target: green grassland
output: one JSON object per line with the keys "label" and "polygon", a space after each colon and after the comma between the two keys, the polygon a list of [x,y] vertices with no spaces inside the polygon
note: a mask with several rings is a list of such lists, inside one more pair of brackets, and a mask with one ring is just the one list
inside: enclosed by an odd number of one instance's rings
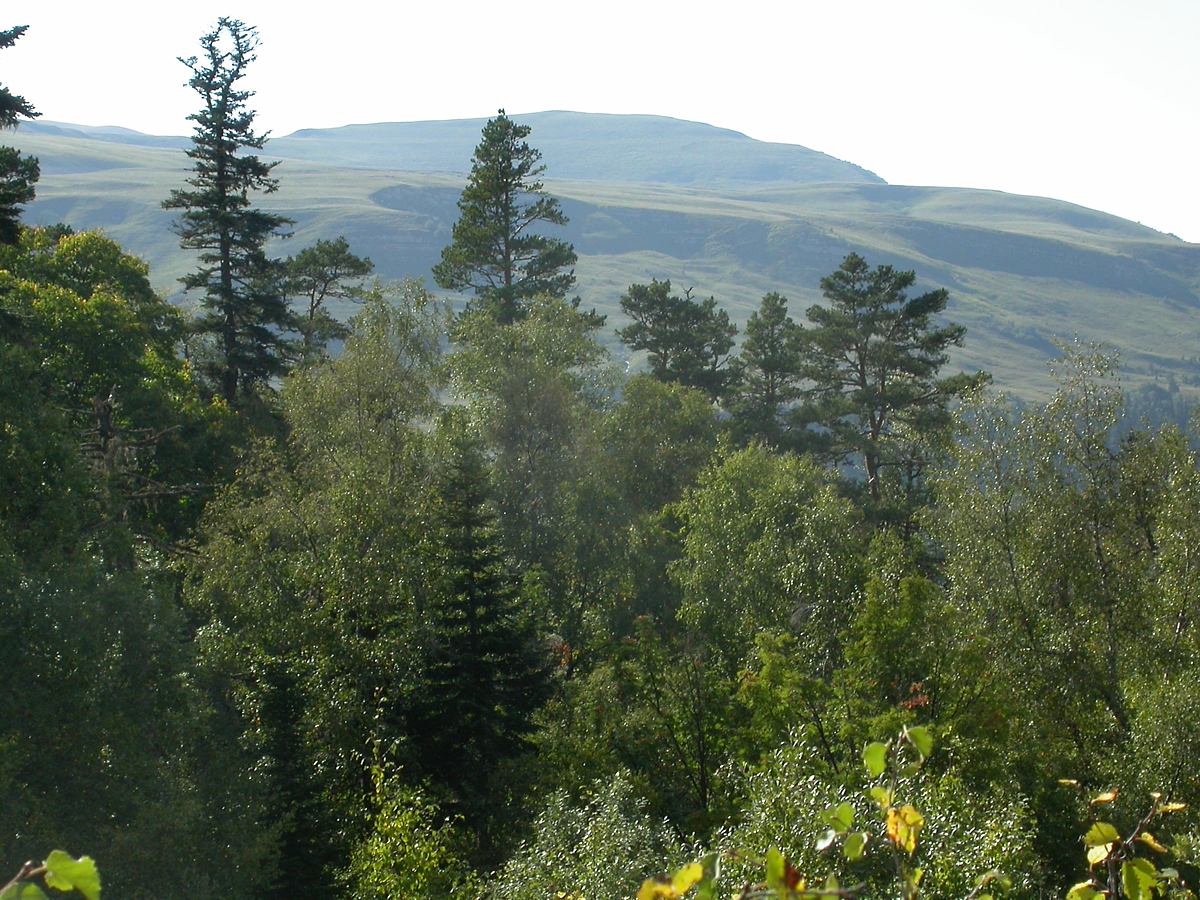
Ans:
{"label": "green grassland", "polygon": [[[1131,386],[1172,376],[1186,387],[1200,384],[1200,247],[1111,215],[1055,200],[968,189],[887,185],[866,170],[802,147],[758,142],[734,132],[656,117],[545,113],[517,118],[534,126],[530,141],[545,152],[548,190],[560,198],[571,221],[565,233],[579,251],[578,294],[619,326],[618,296],[632,282],[669,278],[678,287],[714,295],[741,325],[769,290],[790,296],[794,317],[819,299],[818,281],[853,250],[871,261],[917,270],[920,288],[946,287],[952,295],[947,315],[968,327],[967,343],[953,361],[962,368],[990,370],[1002,386],[1024,397],[1038,396],[1047,388],[1044,360],[1055,352],[1053,340],[1076,337],[1108,343],[1119,351]],[[321,238],[345,234],[356,252],[372,257],[382,277],[428,276],[455,219],[457,198],[482,121],[361,126],[299,133],[270,142],[282,188],[259,204],[295,219],[294,237],[275,248],[284,255]],[[195,257],[180,250],[160,201],[188,175],[183,139],[38,123],[11,135],[11,142],[41,159],[43,177],[26,220],[40,224],[63,221],[77,228],[100,228],[150,263],[156,287],[171,296]]]}

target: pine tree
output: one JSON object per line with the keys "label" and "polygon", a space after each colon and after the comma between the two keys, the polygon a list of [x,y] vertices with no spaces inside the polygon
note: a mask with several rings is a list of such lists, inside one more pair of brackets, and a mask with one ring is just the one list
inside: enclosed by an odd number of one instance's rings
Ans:
{"label": "pine tree", "polygon": [[483,127],[482,139],[474,152],[471,174],[458,203],[460,216],[453,228],[451,244],[443,249],[441,261],[432,269],[437,285],[450,290],[472,290],[483,306],[491,310],[498,320],[508,325],[523,315],[525,302],[540,293],[563,299],[574,284],[575,251],[570,243],[545,235],[539,230],[544,224],[565,225],[568,221],[556,199],[545,194],[540,177],[546,168],[540,164],[541,153],[525,142],[531,127],[514,123],[502,110]]}
{"label": "pine tree", "polygon": [[661,381],[673,382],[702,390],[714,400],[724,395],[733,380],[734,370],[728,364],[737,329],[730,321],[726,311],[718,308],[714,297],[701,301],[693,300],[690,288],[681,296],[671,294],[671,282],[653,280],[650,284],[633,284],[620,299],[620,309],[632,320],[631,324],[617,331],[618,338],[633,350],[647,350],[653,377]]}
{"label": "pine tree", "polygon": [[[23,204],[30,202],[35,196],[34,186],[40,175],[38,159],[28,156],[22,156],[14,147],[0,147],[0,244],[16,244],[19,234],[19,217]],[[6,87],[0,84],[0,129],[15,128],[20,118],[33,118],[39,115],[24,97],[14,94]],[[10,48],[24,34],[29,26],[17,26],[0,32],[0,49]]]}
{"label": "pine tree", "polygon": [[929,432],[948,422],[946,407],[952,397],[986,376],[937,378],[940,369],[948,360],[948,347],[961,345],[966,328],[955,324],[936,326],[932,320],[943,312],[949,299],[947,291],[940,288],[910,299],[906,292],[916,280],[915,271],[897,271],[885,264],[872,269],[863,258],[851,252],[836,271],[820,281],[828,305],[808,308],[809,327],[803,329],[804,376],[813,382],[802,418],[827,429],[836,457],[861,456],[871,499],[878,504],[882,497],[881,472],[884,467],[901,462],[896,451],[901,444],[898,435],[904,432]]}
{"label": "pine tree", "polygon": [[482,811],[488,780],[500,762],[521,752],[532,729],[531,716],[546,694],[547,672],[537,659],[534,635],[520,614],[518,578],[505,566],[492,512],[488,506],[487,475],[479,449],[469,445],[456,449],[441,487],[438,520],[442,548],[441,577],[431,618],[434,649],[416,717],[423,765],[428,772],[451,789],[467,812]]}
{"label": "pine tree", "polygon": [[173,190],[163,208],[184,210],[175,226],[184,249],[200,250],[200,268],[181,279],[187,290],[204,290],[203,313],[195,325],[197,332],[215,338],[215,357],[203,364],[228,403],[233,404],[241,392],[286,370],[287,350],[286,332],[294,323],[282,286],[281,264],[265,255],[266,240],[282,233],[291,220],[252,207],[249,194],[275,192],[279,182],[270,175],[276,164],[242,151],[264,148],[266,136],[253,131],[255,112],[245,105],[253,93],[236,87],[257,54],[257,30],[238,20],[221,17],[215,29],[201,38],[202,56],[179,60],[193,73],[188,83],[202,99],[202,109],[188,117],[195,123],[192,148],[186,152],[193,161],[193,176],[187,180],[191,190]]}
{"label": "pine tree", "polygon": [[769,293],[763,297],[759,310],[752,314],[746,326],[746,334],[739,362],[739,375],[735,394],[730,406],[735,426],[744,437],[761,439],[776,446],[783,440],[784,410],[800,398],[802,330],[787,314],[787,298],[777,293]]}

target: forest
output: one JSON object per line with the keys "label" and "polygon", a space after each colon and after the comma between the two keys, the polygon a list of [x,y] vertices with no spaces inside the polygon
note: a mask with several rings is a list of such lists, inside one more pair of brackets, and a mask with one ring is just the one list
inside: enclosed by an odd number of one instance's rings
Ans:
{"label": "forest", "polygon": [[[952,373],[949,354],[971,336],[945,317],[947,291],[916,289],[917,275],[850,254],[819,283],[825,301],[793,315],[786,297],[769,292],[740,335],[717,300],[649,274],[621,294],[619,329],[573,299],[575,251],[555,233],[567,217],[544,186],[535,135],[501,111],[484,126],[432,289],[417,281],[383,282],[342,237],[272,257],[290,223],[268,204],[285,171],[265,157],[244,83],[259,39],[253,26],[222,18],[184,63],[197,100],[188,180],[162,200],[195,267],[182,284],[189,306],[170,303],[151,288],[147,266],[101,233],[20,223],[40,177],[37,159],[0,147],[0,626],[8,653],[0,674],[0,825],[5,899],[68,896],[135,898],[778,898],[1195,897],[1200,873],[1200,478],[1184,395],[1123,393],[1118,360],[1101,346],[1064,342],[1052,367],[1056,391],[1039,403],[1011,399],[982,372]],[[38,115],[32,102],[0,86],[0,127]],[[328,311],[335,298],[359,310],[345,323]],[[636,364],[619,364],[605,339],[614,335]],[[25,32],[0,30],[0,49]]]}

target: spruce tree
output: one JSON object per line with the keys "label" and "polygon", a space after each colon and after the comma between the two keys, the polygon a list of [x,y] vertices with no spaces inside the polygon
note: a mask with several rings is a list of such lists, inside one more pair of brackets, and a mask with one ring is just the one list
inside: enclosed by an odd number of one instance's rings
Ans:
{"label": "spruce tree", "polygon": [[440,487],[437,520],[440,548],[440,576],[431,614],[431,659],[415,718],[421,757],[426,772],[448,787],[468,814],[483,812],[488,781],[500,762],[526,749],[532,714],[545,696],[548,672],[538,659],[535,636],[520,611],[518,578],[505,564],[493,514],[488,503],[488,477],[479,448],[469,444],[455,448]]}
{"label": "spruce tree", "polygon": [[192,148],[186,152],[194,164],[189,189],[172,191],[163,208],[184,210],[175,226],[183,248],[201,251],[199,268],[181,280],[187,290],[203,290],[203,311],[195,330],[214,339],[213,357],[201,363],[227,403],[234,404],[241,392],[286,370],[288,343],[284,334],[294,323],[283,289],[281,265],[266,255],[265,246],[270,237],[283,234],[290,220],[252,207],[250,197],[253,192],[272,193],[279,183],[271,174],[276,164],[244,151],[263,149],[267,136],[253,131],[255,112],[245,105],[254,92],[240,89],[238,83],[256,57],[257,31],[239,20],[221,17],[215,29],[201,37],[202,56],[179,59],[193,73],[187,84],[201,97],[201,108],[188,118],[195,123]]}
{"label": "spruce tree", "polygon": [[[38,159],[28,156],[22,156],[15,148],[4,146],[0,148],[0,244],[16,244],[19,234],[19,217],[23,204],[30,202],[35,196],[34,186],[40,175]],[[33,118],[39,115],[24,97],[12,93],[7,87],[0,85],[0,129],[15,128],[20,118]],[[24,34],[29,26],[17,26],[0,32],[0,49],[10,48]]]}
{"label": "spruce tree", "polygon": [[441,261],[432,269],[437,285],[454,291],[472,290],[478,299],[502,324],[510,324],[523,315],[527,301],[540,293],[563,299],[574,284],[575,251],[570,243],[541,233],[542,225],[565,225],[568,221],[556,199],[545,194],[540,177],[546,168],[540,164],[541,153],[525,142],[531,127],[514,123],[502,110],[484,126],[481,141],[474,152],[471,174],[458,203],[460,215],[452,231],[452,243],[443,249]]}

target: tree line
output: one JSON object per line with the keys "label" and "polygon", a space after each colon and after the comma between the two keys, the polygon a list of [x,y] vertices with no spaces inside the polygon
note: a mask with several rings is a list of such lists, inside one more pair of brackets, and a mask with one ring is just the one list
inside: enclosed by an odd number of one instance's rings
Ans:
{"label": "tree line", "polygon": [[[0,152],[0,362],[0,624],[9,653],[0,669],[0,836],[12,867],[57,847],[95,857],[111,897],[486,897],[879,896],[1195,896],[1200,669],[1195,548],[1200,541],[1200,473],[1184,432],[1127,422],[1113,362],[1099,347],[1065,346],[1047,402],[1022,405],[987,389],[987,376],[942,374],[965,330],[944,320],[947,291],[913,292],[917,275],[850,255],[820,283],[826,301],[793,321],[785,297],[767,294],[734,353],[736,330],[717,302],[651,277],[622,294],[619,338],[647,370],[628,375],[599,340],[605,321],[573,298],[575,257],[528,129],[501,112],[484,127],[436,283],[467,296],[458,313],[415,281],[385,285],[340,237],[274,260],[266,248],[290,223],[256,204],[278,186],[242,82],[258,42],[253,27],[223,18],[184,62],[198,98],[189,182],[164,201],[199,265],[183,282],[202,302],[190,319],[151,290],[146,266],[101,234],[19,224],[37,178],[37,161]],[[71,858],[54,857],[11,889],[70,887]],[[27,101],[0,88],[0,125],[37,114]],[[333,298],[360,304],[347,324],[329,314]]]}

